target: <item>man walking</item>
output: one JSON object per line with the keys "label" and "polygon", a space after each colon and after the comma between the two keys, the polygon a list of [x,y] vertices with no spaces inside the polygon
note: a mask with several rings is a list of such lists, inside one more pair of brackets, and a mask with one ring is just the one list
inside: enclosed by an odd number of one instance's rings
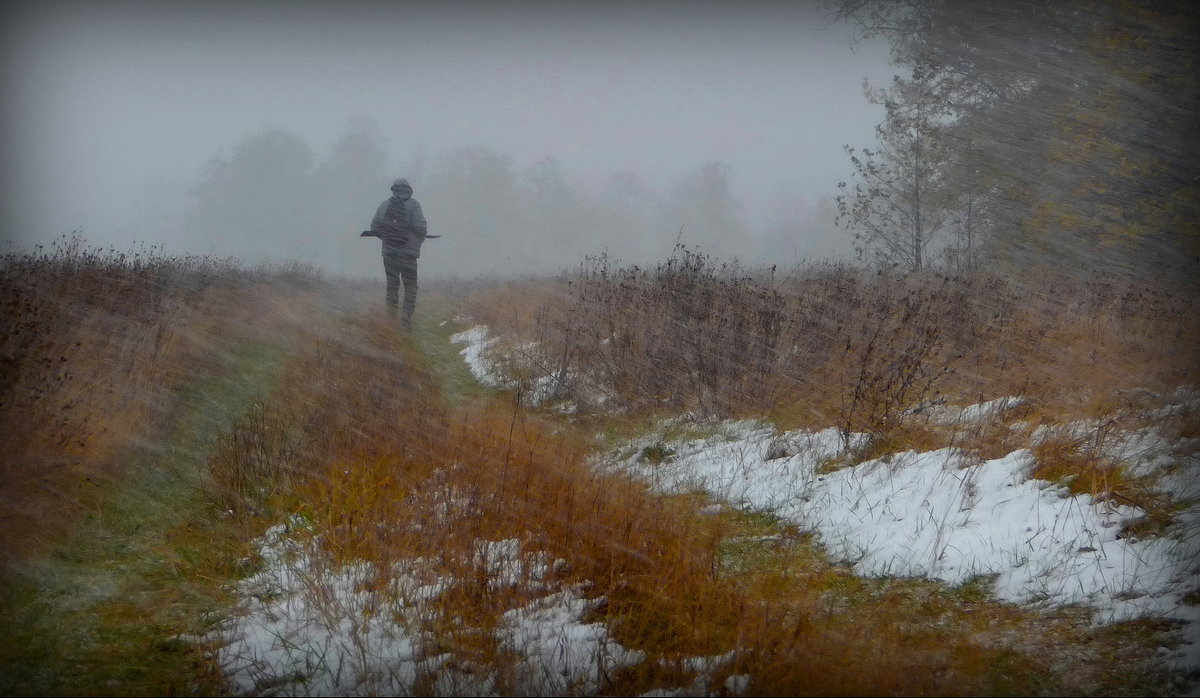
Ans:
{"label": "man walking", "polygon": [[386,301],[389,314],[395,316],[398,309],[399,287],[402,279],[404,289],[404,300],[402,322],[405,329],[410,329],[418,288],[417,265],[421,246],[427,235],[427,222],[418,201],[412,198],[413,189],[405,178],[397,178],[391,187],[392,195],[380,205],[371,223],[370,229],[361,235],[379,237],[382,241],[382,252],[386,281]]}

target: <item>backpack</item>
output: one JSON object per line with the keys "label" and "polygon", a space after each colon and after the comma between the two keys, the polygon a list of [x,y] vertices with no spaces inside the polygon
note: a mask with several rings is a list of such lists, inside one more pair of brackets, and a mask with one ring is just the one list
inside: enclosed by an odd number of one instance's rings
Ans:
{"label": "backpack", "polygon": [[411,225],[409,212],[406,200],[393,196],[384,214],[380,232],[384,239],[397,242],[401,244],[406,244]]}

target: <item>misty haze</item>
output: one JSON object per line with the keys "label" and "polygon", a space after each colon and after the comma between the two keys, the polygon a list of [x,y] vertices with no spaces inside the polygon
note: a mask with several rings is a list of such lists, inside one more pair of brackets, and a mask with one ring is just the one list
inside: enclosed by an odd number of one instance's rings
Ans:
{"label": "misty haze", "polygon": [[842,144],[869,144],[882,111],[862,98],[861,80],[890,78],[886,43],[861,40],[811,2],[697,6],[673,3],[493,4],[354,3],[345,11],[320,3],[242,3],[217,9],[194,3],[47,3],[8,11],[5,25],[10,113],[5,128],[6,238],[24,247],[80,229],[98,245],[164,244],[167,251],[238,256],[250,260],[297,258],[342,274],[375,274],[376,258],[351,236],[364,225],[394,176],[410,178],[442,239],[427,261],[430,276],[548,272],[603,251],[643,264],[669,252],[683,228],[682,241],[748,260],[793,263],[805,258],[850,255],[849,237],[833,226],[835,185],[850,173]]}
{"label": "misty haze", "polygon": [[4,6],[0,328],[0,695],[1198,695],[1200,680],[1200,142],[1200,14],[1187,2],[934,0],[501,2],[51,1]]}

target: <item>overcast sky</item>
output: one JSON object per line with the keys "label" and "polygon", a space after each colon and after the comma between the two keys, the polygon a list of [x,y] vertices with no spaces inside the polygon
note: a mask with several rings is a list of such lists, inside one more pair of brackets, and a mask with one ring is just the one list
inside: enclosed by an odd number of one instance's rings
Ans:
{"label": "overcast sky", "polygon": [[616,170],[633,170],[659,188],[710,160],[726,162],[751,222],[761,222],[791,191],[810,205],[850,174],[842,144],[870,145],[881,111],[862,98],[862,80],[889,80],[885,46],[854,43],[848,26],[831,26],[819,2],[483,2],[67,2],[6,3],[3,24],[3,239],[27,247],[81,227],[93,242],[126,246],[136,241],[182,245],[162,221],[187,204],[185,194],[212,157],[228,153],[241,139],[275,126],[306,138],[318,156],[356,119],[371,119],[385,131],[397,170],[415,154],[430,156],[464,145],[481,145],[513,157],[518,168],[551,155],[584,183],[597,184]]}

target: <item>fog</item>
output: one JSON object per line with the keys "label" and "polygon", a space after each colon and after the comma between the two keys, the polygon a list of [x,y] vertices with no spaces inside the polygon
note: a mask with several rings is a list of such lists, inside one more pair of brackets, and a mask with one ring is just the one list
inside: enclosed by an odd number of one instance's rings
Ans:
{"label": "fog", "polygon": [[857,42],[847,24],[833,24],[818,2],[375,3],[52,2],[7,5],[4,11],[3,232],[0,239],[20,248],[47,243],[78,228],[91,243],[125,249],[138,244],[161,245],[166,252],[232,255],[251,261],[302,259],[348,275],[378,274],[378,241],[358,239],[395,176],[409,177],[437,239],[425,243],[423,276],[552,271],[604,250],[623,261],[645,263],[668,253],[677,241],[742,261],[786,264],[806,258],[850,255],[848,235],[832,226],[832,197],[851,169],[842,145],[871,146],[884,110],[863,98],[863,79],[885,83],[892,74],[885,43]]}

